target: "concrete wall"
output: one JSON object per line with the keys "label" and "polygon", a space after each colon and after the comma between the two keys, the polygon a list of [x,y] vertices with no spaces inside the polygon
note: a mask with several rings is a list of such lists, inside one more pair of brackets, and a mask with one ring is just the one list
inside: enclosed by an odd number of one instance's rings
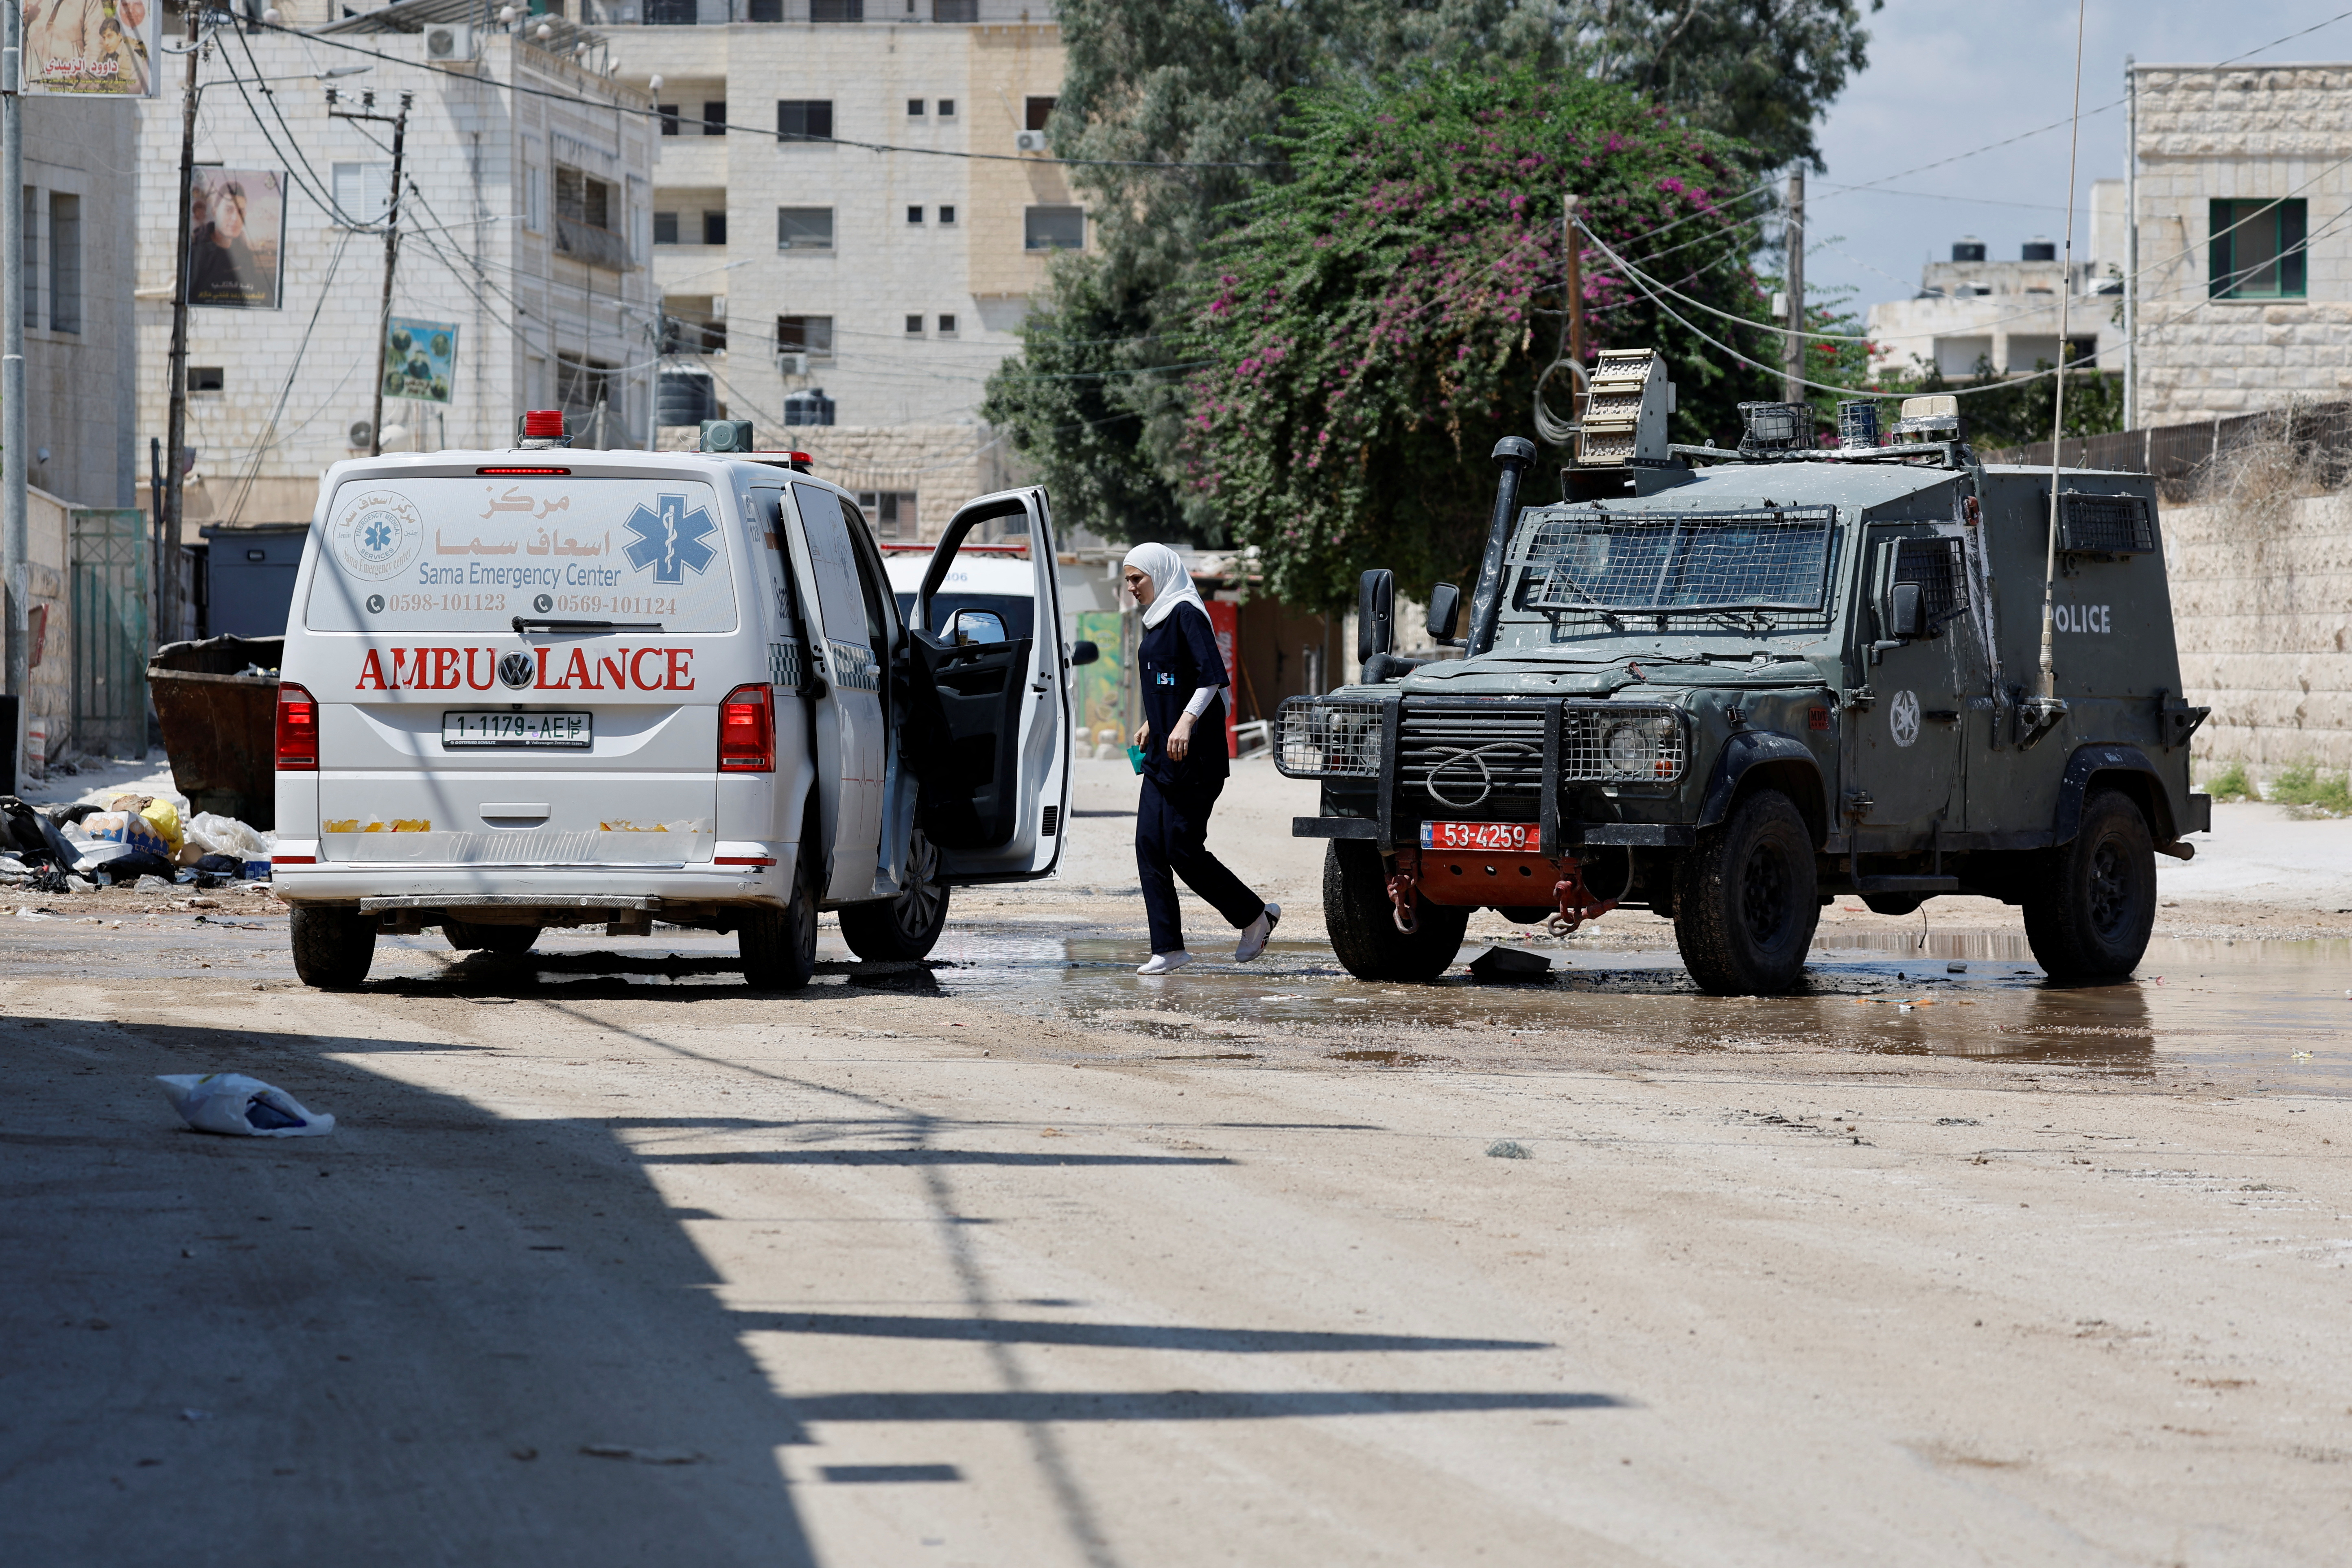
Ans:
{"label": "concrete wall", "polygon": [[[2334,221],[2352,197],[2352,64],[2315,64],[2276,67],[2138,66],[2137,82],[2142,340],[2136,354],[2141,423],[2161,425],[2240,413],[2284,403],[2293,396],[2339,398],[2352,392],[2352,232]],[[2210,202],[2218,199],[2302,198],[2308,215],[2307,294],[2303,299],[2230,300],[2210,298]]]}
{"label": "concrete wall", "polygon": [[[73,504],[106,507],[131,506],[137,441],[134,403],[136,340],[131,298],[135,275],[136,183],[131,178],[141,109],[134,104],[35,96],[26,99],[26,144],[24,181],[32,193],[26,369],[30,483]],[[61,329],[52,217],[66,210],[51,199],[60,194],[73,197],[79,211],[79,328]]]}
{"label": "concrete wall", "polygon": [[2166,553],[2187,697],[2214,710],[2192,743],[2200,777],[2234,760],[2265,779],[2291,762],[2310,759],[2334,769],[2352,768],[2352,494],[2279,503],[2270,508],[2189,506],[2165,508]]}

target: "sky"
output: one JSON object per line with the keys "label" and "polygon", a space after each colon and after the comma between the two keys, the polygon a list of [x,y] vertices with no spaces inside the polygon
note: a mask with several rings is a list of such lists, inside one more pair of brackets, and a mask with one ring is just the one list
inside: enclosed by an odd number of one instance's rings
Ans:
{"label": "sky", "polygon": [[[1853,308],[1916,293],[1923,263],[1968,234],[1986,241],[1990,259],[2017,260],[2023,241],[2041,235],[2063,242],[2069,139],[2065,126],[1940,167],[1906,172],[2068,117],[2073,86],[2076,7],[2063,0],[1893,0],[1868,20],[1870,63],[1830,110],[1817,133],[1828,172],[1808,175],[1808,293],[1846,285]],[[2124,174],[2123,70],[2127,54],[2144,64],[2211,63],[2250,53],[2254,62],[2352,61],[2352,0],[2298,5],[2268,0],[2089,0],[2084,32],[2081,137],[2075,192],[2077,258],[2086,256],[2089,182]],[[2269,48],[2261,46],[2323,22],[2316,31]],[[1865,193],[1837,188],[1882,183],[1885,189]]]}

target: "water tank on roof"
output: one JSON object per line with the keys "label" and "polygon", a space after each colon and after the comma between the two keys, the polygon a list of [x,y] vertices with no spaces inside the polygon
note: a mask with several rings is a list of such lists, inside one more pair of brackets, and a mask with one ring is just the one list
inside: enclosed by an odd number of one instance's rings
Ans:
{"label": "water tank on roof", "polygon": [[657,423],[665,426],[698,426],[703,421],[718,417],[715,382],[709,372],[693,370],[663,371],[657,383]]}
{"label": "water tank on roof", "polygon": [[2037,236],[2022,245],[2021,260],[2028,262],[2053,262],[2058,258],[2055,243],[2043,236]]}
{"label": "water tank on roof", "polygon": [[1953,262],[1982,262],[1986,259],[1987,250],[1984,242],[1973,236],[1965,236],[1952,246],[1951,258]]}

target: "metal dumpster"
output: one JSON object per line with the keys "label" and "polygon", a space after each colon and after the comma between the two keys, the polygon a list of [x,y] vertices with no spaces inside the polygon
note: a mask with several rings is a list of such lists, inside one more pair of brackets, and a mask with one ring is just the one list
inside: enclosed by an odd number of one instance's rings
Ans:
{"label": "metal dumpster", "polygon": [[[225,636],[171,643],[156,650],[146,674],[177,789],[188,798],[193,811],[229,815],[260,831],[275,829],[275,712],[284,638]],[[256,666],[268,674],[244,674]]]}

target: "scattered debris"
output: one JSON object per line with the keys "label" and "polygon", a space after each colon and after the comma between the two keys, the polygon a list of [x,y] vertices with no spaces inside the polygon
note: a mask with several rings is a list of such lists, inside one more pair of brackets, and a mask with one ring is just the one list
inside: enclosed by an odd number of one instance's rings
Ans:
{"label": "scattered debris", "polygon": [[1512,948],[1495,946],[1488,949],[1468,966],[1471,976],[1481,982],[1488,984],[1519,984],[1549,982],[1555,973],[1549,958],[1540,954]]}
{"label": "scattered debris", "polygon": [[1524,1145],[1514,1140],[1497,1140],[1487,1146],[1486,1153],[1488,1157],[1519,1160],[1531,1159],[1533,1155],[1532,1151]]}
{"label": "scattered debris", "polygon": [[336,1120],[331,1115],[311,1113],[278,1088],[238,1073],[158,1075],[177,1113],[194,1129],[224,1134],[276,1137],[322,1135],[332,1132]]}
{"label": "scattered debris", "polygon": [[705,1456],[696,1451],[677,1449],[647,1449],[611,1444],[583,1444],[579,1450],[583,1455],[653,1465],[687,1465],[703,1462]]}

